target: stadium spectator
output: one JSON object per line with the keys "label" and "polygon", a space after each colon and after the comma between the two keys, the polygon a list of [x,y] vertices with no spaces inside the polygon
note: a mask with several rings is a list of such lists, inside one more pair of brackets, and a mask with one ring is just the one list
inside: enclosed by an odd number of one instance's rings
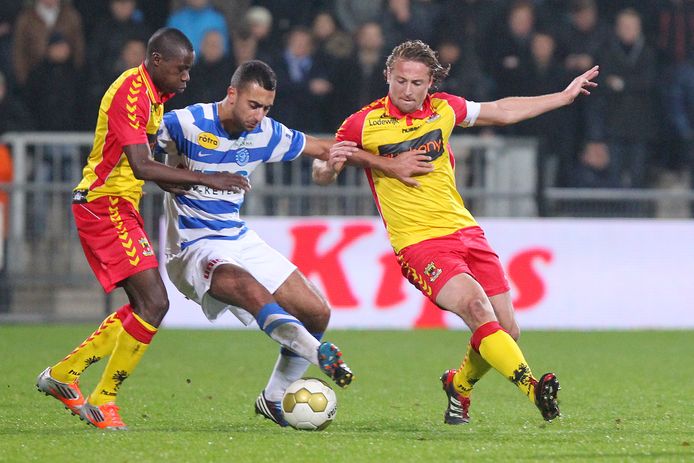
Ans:
{"label": "stadium spectator", "polygon": [[330,58],[335,61],[346,59],[352,54],[354,47],[354,41],[350,35],[339,28],[333,15],[327,11],[321,11],[314,17],[311,30],[316,44],[317,51]]}
{"label": "stadium spectator", "polygon": [[[674,70],[672,84],[668,92],[668,113],[669,121],[674,130],[676,137],[675,141],[684,155],[685,165],[688,171],[690,185],[694,186],[694,51],[692,51],[688,60],[678,65]],[[692,216],[694,216],[694,202],[692,208]]]}
{"label": "stadium spectator", "polygon": [[477,53],[479,58],[486,56],[490,32],[495,35],[498,30],[492,28],[498,18],[498,12],[501,8],[503,0],[444,0],[441,8],[442,12],[438,32],[437,43],[444,41],[454,41],[462,48],[469,47]]}
{"label": "stadium spectator", "polygon": [[259,6],[253,6],[247,10],[243,22],[235,36],[234,45],[234,53],[237,65],[249,60],[257,58],[265,60],[270,59],[275,51],[270,40],[272,30],[273,20],[271,12],[266,8]]}
{"label": "stadium spectator", "polygon": [[355,34],[362,25],[369,22],[378,23],[382,20],[384,10],[388,0],[335,0],[335,15],[341,27],[349,33]]}
{"label": "stadium spectator", "polygon": [[[528,80],[531,67],[531,56],[530,45],[535,29],[535,12],[533,4],[528,0],[517,0],[510,7],[503,28],[490,36],[488,68],[495,85],[495,96],[500,97],[523,94],[523,85]],[[507,130],[513,132],[513,128]]]}
{"label": "stadium spectator", "polygon": [[114,79],[126,70],[137,66],[144,61],[146,54],[146,42],[136,38],[126,40],[122,47],[120,53],[113,66],[113,75]]}
{"label": "stadium spectator", "polygon": [[[160,29],[150,38],[144,63],[123,73],[106,92],[101,104],[93,148],[83,172],[85,176],[73,192],[73,214],[86,257],[97,278],[107,293],[119,286],[124,288],[130,302],[108,317],[94,333],[58,363],[45,369],[37,378],[38,390],[57,399],[74,414],[100,429],[119,430],[125,428],[115,401],[124,381],[129,377],[147,349],[168,309],[168,300],[165,286],[157,269],[158,263],[146,233],[138,208],[144,180],[155,181],[167,189],[200,184],[218,190],[239,190],[249,187],[244,177],[227,173],[208,174],[169,167],[152,160],[149,142],[154,136],[163,116],[163,102],[185,89],[193,59],[192,45],[180,31],[173,29]],[[79,387],[80,376],[87,367],[109,355],[109,360],[97,385],[86,400]]]}
{"label": "stadium spectator", "polygon": [[568,72],[575,73],[592,67],[597,61],[597,57],[607,42],[610,36],[609,26],[600,18],[595,0],[575,0],[570,4],[569,15],[569,26],[562,30],[560,44],[561,51],[565,55],[564,64]]}
{"label": "stadium spectator", "polygon": [[641,27],[641,18],[634,9],[625,9],[618,14],[615,23],[614,36],[600,55],[599,61],[602,65],[601,89],[597,100],[604,115],[598,117],[604,122],[604,140],[608,143],[610,160],[608,168],[610,179],[610,184],[616,187],[628,187],[641,188],[646,187],[649,143],[653,142],[657,134],[658,124],[644,124],[656,110],[655,95],[657,76],[657,66],[655,52],[646,42]]}
{"label": "stadium spectator", "polygon": [[[537,159],[537,181],[536,185],[538,212],[540,216],[548,216],[548,205],[544,199],[544,188],[558,186],[566,186],[572,171],[578,136],[576,125],[575,105],[572,104],[518,124],[520,129],[517,133],[521,135],[533,136],[538,140]],[[557,58],[557,46],[555,38],[550,33],[534,33],[531,43],[531,65],[529,78],[524,84],[524,94],[537,95],[559,92],[563,89],[563,83],[569,80],[571,76]]]}
{"label": "stadium spectator", "polygon": [[[247,10],[252,7],[254,0],[211,0],[210,3],[213,7],[223,14],[231,32],[243,26],[244,16]],[[172,12],[178,10],[184,6],[186,0],[169,0],[169,8]]]}
{"label": "stadium spectator", "polygon": [[310,28],[311,23],[316,13],[323,10],[323,6],[324,0],[297,0],[287,1],[265,0],[254,0],[254,5],[262,7],[270,11],[273,21],[273,26],[269,40],[274,49],[270,51],[275,53],[279,50],[291,31],[299,27]]}
{"label": "stadium spectator", "polygon": [[[60,33],[54,32],[49,39],[44,59],[34,67],[27,79],[24,89],[26,103],[34,117],[35,127],[38,131],[71,132],[83,129],[85,125],[79,106],[82,83],[82,74],[75,68],[70,45]],[[33,181],[44,185],[50,182],[75,182],[79,177],[79,146],[72,144],[48,144],[37,150],[33,172]],[[31,223],[32,236],[41,236],[52,228],[47,226],[48,214],[59,207],[55,202],[55,195],[41,189],[32,195],[33,203],[31,209],[32,218]],[[46,88],[52,89],[46,92]]]}
{"label": "stadium spectator", "polygon": [[439,23],[441,12],[439,3],[431,0],[388,0],[381,23],[383,28],[386,49],[389,50],[404,40],[417,39],[430,43],[436,38],[437,28],[433,26]]}
{"label": "stadium spectator", "polygon": [[233,29],[232,51],[235,65],[260,57],[267,60],[273,54],[269,51],[269,38],[272,28],[272,15],[266,8],[255,6],[248,9],[241,20],[239,26]]}
{"label": "stadium spectator", "polygon": [[212,30],[206,33],[203,39],[200,56],[196,64],[191,70],[191,79],[187,89],[180,97],[167,104],[167,109],[181,108],[199,102],[213,102],[228,86],[228,77],[234,72],[234,66],[229,57],[224,55],[224,49],[223,45],[225,38],[221,36],[220,31]]}
{"label": "stadium spectator", "polygon": [[19,131],[25,131],[32,130],[34,126],[32,115],[21,98],[16,97],[10,90],[8,81],[4,73],[0,72],[0,136],[6,132]]}
{"label": "stadium spectator", "polygon": [[196,60],[200,53],[200,50],[204,36],[209,30],[217,30],[225,38],[224,43],[224,54],[227,54],[229,33],[226,20],[224,16],[221,12],[211,5],[210,0],[185,0],[185,5],[171,14],[167,21],[167,27],[175,28],[181,30],[190,40],[193,45],[196,56]]}
{"label": "stadium spectator", "polygon": [[5,78],[12,78],[12,37],[16,19],[24,4],[24,0],[6,0],[0,3],[0,73],[4,74]]}
{"label": "stadium spectator", "polygon": [[286,46],[280,55],[276,55],[270,64],[277,74],[278,81],[283,83],[277,91],[274,115],[289,126],[294,127],[298,130],[320,132],[325,130],[322,114],[328,97],[333,90],[333,86],[330,80],[329,66],[324,57],[316,53],[314,41],[310,31],[303,27],[298,27],[291,30],[287,39]]}
{"label": "stadium spectator", "polygon": [[336,128],[346,113],[352,112],[375,99],[386,90],[382,64],[386,54],[381,26],[375,22],[367,22],[360,27],[355,35],[356,48],[351,58],[347,60],[336,79],[336,92],[334,106],[339,119],[335,123]]}
{"label": "stadium spectator", "polygon": [[33,6],[27,7],[18,15],[13,38],[13,67],[16,80],[20,86],[24,86],[31,72],[45,57],[49,37],[54,33],[59,33],[64,37],[72,51],[72,62],[77,70],[81,71],[85,62],[85,46],[82,20],[79,14],[69,3],[62,0],[36,0]]}
{"label": "stadium spectator", "polygon": [[[33,69],[29,75],[25,84],[25,99],[35,119],[36,129],[42,131],[74,131],[85,127],[79,118],[78,103],[80,99],[79,94],[83,84],[81,74],[74,64],[73,51],[70,44],[62,34],[54,32],[48,40],[45,56]],[[52,91],[46,92],[46,88]]]}
{"label": "stadium spectator", "polygon": [[484,74],[476,52],[472,48],[471,44],[464,41],[462,45],[457,41],[445,39],[439,43],[437,50],[441,64],[446,67],[450,66],[448,77],[440,85],[438,89],[444,92],[461,95],[465,95],[472,100],[479,101],[489,100],[491,93],[491,83],[488,77]]}
{"label": "stadium spectator", "polygon": [[[145,44],[151,33],[137,9],[136,0],[110,0],[108,4],[108,16],[99,18],[87,49],[87,54],[89,66],[89,101],[86,110],[89,116],[89,121],[95,120],[99,101],[104,91],[121,72],[133,66],[121,67],[124,48],[127,42],[135,40]],[[131,47],[137,46],[131,43]]]}
{"label": "stadium spectator", "polygon": [[[255,412],[282,426],[287,426],[280,403],[287,387],[302,376],[312,362],[343,388],[352,381],[352,372],[340,358],[341,352],[330,342],[320,342],[330,318],[330,309],[325,300],[294,265],[267,244],[240,219],[239,210],[245,199],[245,194],[193,188],[182,194],[168,194],[165,200],[168,216],[167,271],[175,285],[185,296],[198,303],[207,317],[212,321],[228,309],[247,326],[255,319],[260,329],[283,347],[267,384],[256,400]],[[158,136],[158,149],[169,156],[168,165],[217,172],[234,172],[247,177],[261,164],[293,160],[302,155],[327,158],[333,140],[320,140],[289,128],[266,116],[273,105],[277,81],[272,69],[262,61],[251,61],[243,64],[235,71],[222,101],[197,104],[165,115]],[[220,147],[211,156],[208,148],[197,138],[185,135],[202,131]]]}
{"label": "stadium spectator", "polygon": [[694,0],[667,0],[659,3],[657,36],[656,40],[659,57],[659,63],[661,67],[670,67],[684,63],[694,48]]}
{"label": "stadium spectator", "polygon": [[[589,94],[599,70],[595,67],[578,76],[561,92],[525,98],[511,97],[482,104],[444,93],[429,94],[430,89],[445,78],[448,70],[442,66],[431,48],[420,41],[407,41],[396,47],[386,61],[389,94],[348,117],[337,133],[338,142],[331,150],[332,171],[338,172],[344,160],[350,157],[366,165],[372,190],[403,273],[422,293],[443,310],[451,311],[463,320],[473,333],[461,368],[444,371],[441,380],[449,401],[444,420],[447,424],[463,424],[469,421],[468,410],[473,386],[490,368],[494,368],[518,387],[540,411],[546,421],[560,416],[556,397],[560,386],[554,374],[548,373],[536,380],[516,343],[520,332],[514,314],[509,285],[498,257],[487,242],[483,232],[465,206],[456,189],[449,140],[454,126],[492,125],[513,124],[570,104],[581,94]],[[382,156],[395,157],[412,148],[420,148],[429,158],[432,171],[415,178],[421,187],[413,188],[387,176],[373,163]]]}

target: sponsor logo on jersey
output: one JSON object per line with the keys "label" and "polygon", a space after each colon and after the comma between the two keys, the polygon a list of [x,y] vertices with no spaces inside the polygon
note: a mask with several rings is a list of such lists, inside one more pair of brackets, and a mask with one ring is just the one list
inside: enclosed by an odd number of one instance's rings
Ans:
{"label": "sponsor logo on jersey", "polygon": [[382,115],[380,119],[369,119],[368,121],[368,125],[371,126],[394,125],[396,125],[399,123],[398,119],[389,116],[383,115]]}
{"label": "sponsor logo on jersey", "polygon": [[207,132],[203,132],[198,135],[197,144],[204,148],[214,150],[219,146],[219,140],[214,134]]}
{"label": "sponsor logo on jersey", "polygon": [[442,131],[440,128],[427,133],[424,135],[415,139],[403,141],[399,143],[379,145],[378,149],[381,156],[393,156],[406,151],[417,149],[424,149],[429,157],[430,156],[432,161],[441,156],[445,150]]}

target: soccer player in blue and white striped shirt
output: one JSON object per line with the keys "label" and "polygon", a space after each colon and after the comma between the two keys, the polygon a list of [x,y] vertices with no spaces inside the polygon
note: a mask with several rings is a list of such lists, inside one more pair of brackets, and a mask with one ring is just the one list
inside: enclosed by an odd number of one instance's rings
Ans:
{"label": "soccer player in blue and white striped shirt", "polygon": [[[200,304],[206,316],[212,321],[227,309],[247,325],[255,319],[261,329],[283,346],[268,383],[255,402],[256,413],[286,427],[279,404],[287,386],[301,377],[312,362],[343,388],[351,382],[353,373],[341,359],[341,352],[334,344],[320,341],[330,318],[330,309],[325,300],[290,261],[268,245],[240,218],[239,212],[246,192],[218,190],[192,185],[189,190],[169,190],[165,202],[168,220],[167,257],[166,267],[171,280],[184,295]],[[250,61],[239,66],[233,75],[225,97],[221,102],[197,104],[165,114],[157,139],[157,150],[166,154],[169,165],[204,172],[230,172],[248,176],[260,163],[290,161],[302,154],[326,161],[334,140],[321,140],[289,128],[267,116],[275,98],[276,78],[273,70],[262,61]]]}

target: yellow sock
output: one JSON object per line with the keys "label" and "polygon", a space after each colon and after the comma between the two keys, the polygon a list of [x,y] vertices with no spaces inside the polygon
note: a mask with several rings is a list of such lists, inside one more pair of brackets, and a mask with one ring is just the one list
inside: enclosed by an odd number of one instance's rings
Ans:
{"label": "yellow sock", "polygon": [[115,401],[120,388],[124,380],[130,376],[146,351],[153,336],[157,329],[140,318],[140,317],[133,313],[123,323],[123,329],[118,338],[110,359],[97,385],[89,396],[88,400],[90,404],[98,406]]}
{"label": "yellow sock", "polygon": [[478,352],[485,361],[513,383],[534,403],[534,387],[536,381],[518,345],[508,333],[504,331],[497,322],[491,322],[483,325],[476,330],[471,340],[473,348],[477,347]]}
{"label": "yellow sock", "polygon": [[131,311],[130,306],[125,306],[118,311],[108,316],[97,329],[90,336],[63,359],[55,365],[51,367],[50,373],[52,377],[61,382],[70,383],[78,379],[85,369],[98,361],[112,352],[116,343],[116,339],[122,330],[122,321]]}
{"label": "yellow sock", "polygon": [[485,374],[490,370],[491,366],[481,357],[479,353],[474,350],[470,344],[468,344],[466,355],[460,367],[455,374],[453,378],[453,384],[458,392],[465,397],[470,397],[474,384]]}

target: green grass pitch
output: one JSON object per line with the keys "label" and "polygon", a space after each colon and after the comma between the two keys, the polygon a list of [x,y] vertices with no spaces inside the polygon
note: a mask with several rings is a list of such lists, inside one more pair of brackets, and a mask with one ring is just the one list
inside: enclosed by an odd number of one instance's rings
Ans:
{"label": "green grass pitch", "polygon": [[[118,401],[128,432],[101,432],[70,415],[56,400],[38,393],[34,385],[36,375],[91,333],[92,325],[72,326],[0,326],[1,371],[0,382],[0,462],[40,461],[47,462],[101,461],[128,462],[316,462],[583,461],[694,461],[694,331],[574,332],[524,332],[520,344],[536,376],[546,371],[556,371],[562,386],[560,400],[563,418],[545,424],[537,411],[509,382],[492,370],[476,387],[471,409],[472,423],[460,427],[442,424],[445,399],[438,378],[444,369],[458,366],[467,344],[467,331],[332,331],[325,337],[340,346],[357,379],[347,390],[336,390],[339,404],[335,421],[326,431],[311,433],[282,428],[253,414],[253,403],[274,364],[278,346],[259,331],[193,331],[162,329],[133,376],[125,382]],[[81,384],[86,392],[94,385],[103,365],[96,364],[85,373]],[[321,377],[321,373],[312,366],[307,375]]]}

